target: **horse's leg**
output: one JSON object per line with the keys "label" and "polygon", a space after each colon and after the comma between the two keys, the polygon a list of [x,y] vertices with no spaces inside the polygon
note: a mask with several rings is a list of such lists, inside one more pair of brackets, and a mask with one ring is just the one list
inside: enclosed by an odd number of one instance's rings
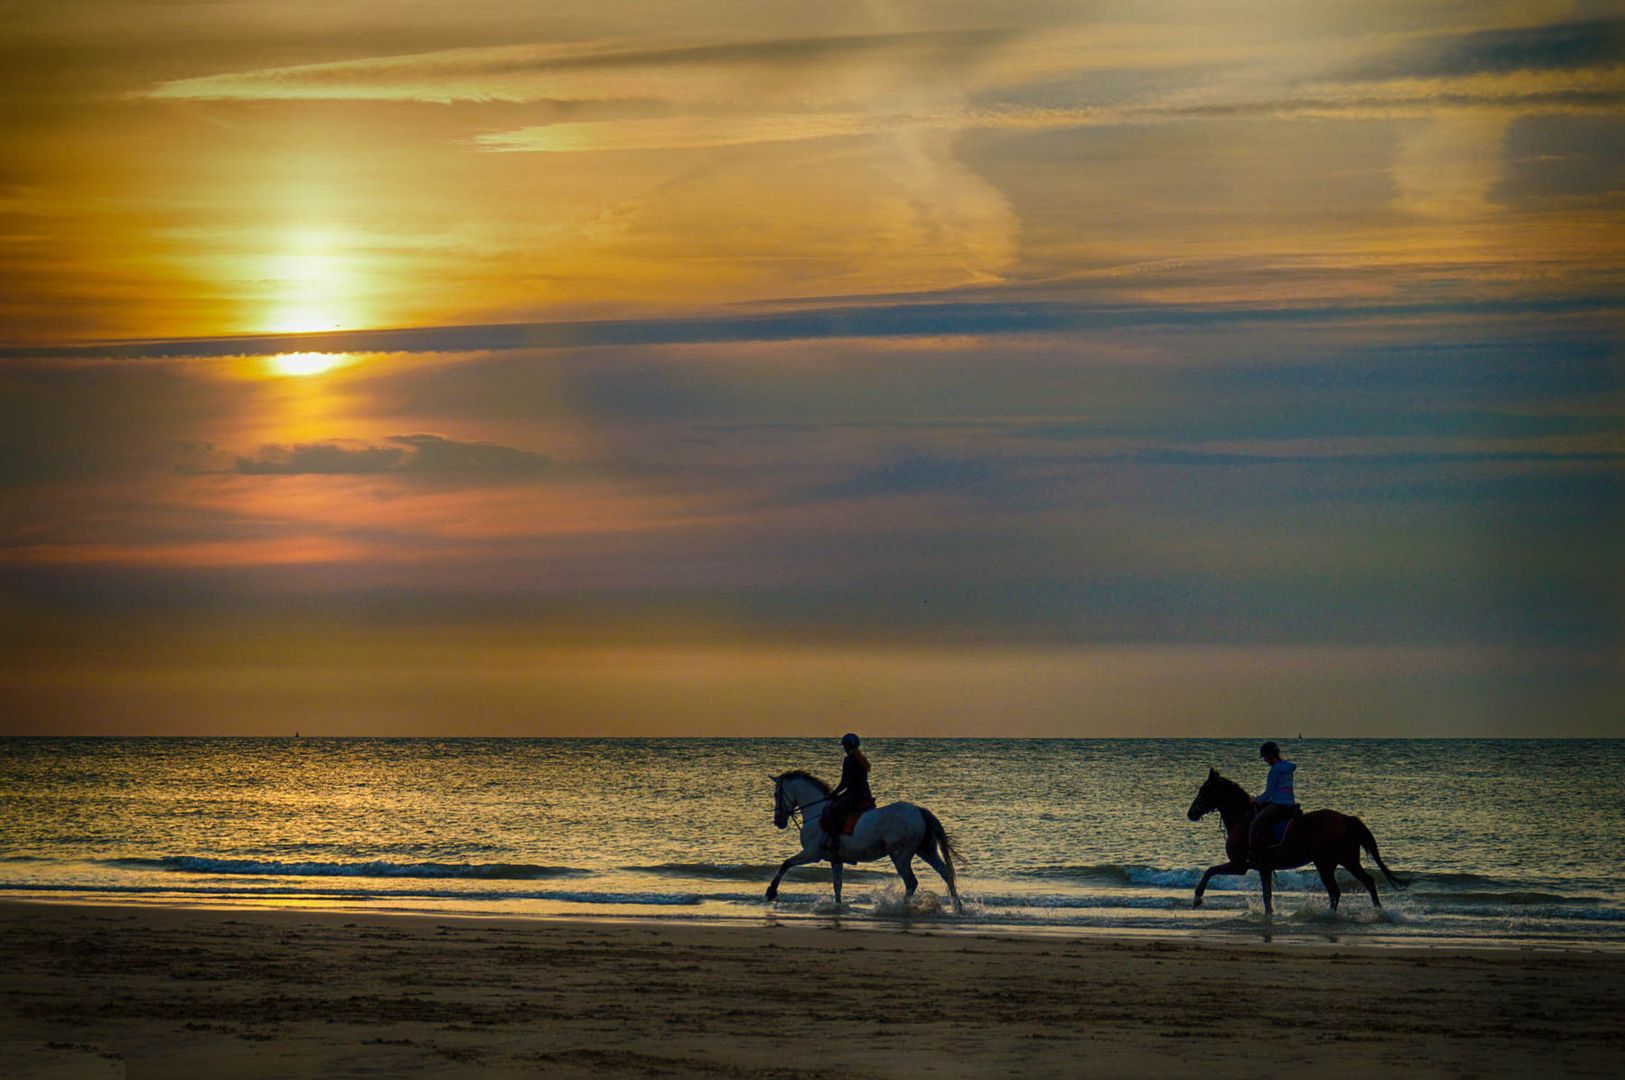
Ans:
{"label": "horse's leg", "polygon": [[1204,873],[1196,888],[1192,907],[1200,907],[1209,881],[1213,876],[1226,875],[1244,876],[1248,871],[1246,864],[1239,861],[1232,861],[1227,863],[1215,865],[1207,869]]}
{"label": "horse's leg", "polygon": [[1316,867],[1329,897],[1330,905],[1330,911],[1335,914],[1338,910],[1340,900],[1341,890],[1336,881],[1336,862],[1327,860],[1316,861]]}
{"label": "horse's leg", "polygon": [[818,861],[820,857],[818,852],[804,850],[796,855],[784,860],[771,882],[766,891],[766,900],[771,901],[775,900],[780,883],[786,872],[793,867]]}
{"label": "horse's leg", "polygon": [[1350,860],[1343,863],[1356,878],[1368,891],[1375,907],[1380,909],[1382,905],[1379,897],[1376,883],[1373,877],[1361,865],[1358,849]]}
{"label": "horse's leg", "polygon": [[912,856],[907,856],[899,852],[893,852],[890,857],[906,888],[905,901],[911,900],[918,886],[918,880],[911,867]]}
{"label": "horse's leg", "polygon": [[944,881],[949,891],[951,899],[957,913],[963,913],[963,905],[957,890],[954,872],[945,862],[934,843],[923,846],[918,855],[931,866]]}
{"label": "horse's leg", "polygon": [[838,859],[832,859],[832,877],[834,897],[837,906],[841,905],[842,887],[842,862]]}
{"label": "horse's leg", "polygon": [[1268,868],[1260,868],[1262,891],[1265,912],[1267,917],[1273,915],[1273,871]]}

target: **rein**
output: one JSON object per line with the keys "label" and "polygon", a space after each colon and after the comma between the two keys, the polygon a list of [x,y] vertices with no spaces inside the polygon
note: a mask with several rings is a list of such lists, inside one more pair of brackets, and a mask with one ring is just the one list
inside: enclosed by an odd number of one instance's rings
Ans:
{"label": "rein", "polygon": [[794,821],[799,829],[803,823],[802,817],[804,810],[832,801],[833,796],[828,796],[803,804],[793,804],[787,808],[784,806],[785,800],[783,794],[782,783],[776,787],[776,810],[783,809],[788,819]]}
{"label": "rein", "polygon": [[1247,825],[1253,809],[1250,800],[1244,803],[1241,799],[1246,798],[1245,790],[1238,787],[1239,798],[1229,798],[1223,797],[1208,804],[1203,814],[1212,813],[1218,817],[1221,831],[1227,838],[1233,828]]}

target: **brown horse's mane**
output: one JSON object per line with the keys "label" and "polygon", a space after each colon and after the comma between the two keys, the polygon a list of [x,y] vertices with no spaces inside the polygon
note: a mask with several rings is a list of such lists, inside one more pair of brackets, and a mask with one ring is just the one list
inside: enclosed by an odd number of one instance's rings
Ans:
{"label": "brown horse's mane", "polygon": [[824,795],[828,796],[832,790],[831,786],[819,777],[800,769],[794,769],[783,773],[777,778],[781,781],[798,778],[807,780],[819,787]]}
{"label": "brown horse's mane", "polygon": [[1253,808],[1250,794],[1242,785],[1220,774],[1215,770],[1210,770],[1210,775],[1203,785],[1203,790],[1214,789],[1208,805],[1218,812],[1227,830],[1252,819]]}
{"label": "brown horse's mane", "polygon": [[1241,784],[1213,771],[1210,781],[1222,786],[1228,792],[1238,794],[1250,801],[1250,796],[1247,791]]}

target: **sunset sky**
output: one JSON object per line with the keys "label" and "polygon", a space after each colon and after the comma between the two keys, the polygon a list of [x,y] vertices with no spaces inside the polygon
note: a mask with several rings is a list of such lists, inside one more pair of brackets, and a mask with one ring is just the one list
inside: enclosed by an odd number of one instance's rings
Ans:
{"label": "sunset sky", "polygon": [[813,4],[346,0],[56,0],[3,5],[0,76],[0,732],[33,733],[1150,735],[1625,735],[1625,21],[1613,3],[959,2]]}

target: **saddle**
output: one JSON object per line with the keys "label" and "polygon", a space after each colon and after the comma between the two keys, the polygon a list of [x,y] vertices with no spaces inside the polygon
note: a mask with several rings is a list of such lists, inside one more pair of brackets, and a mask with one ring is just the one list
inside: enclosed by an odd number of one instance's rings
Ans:
{"label": "saddle", "polygon": [[1284,841],[1288,831],[1295,822],[1302,817],[1303,812],[1301,806],[1292,808],[1290,813],[1272,824],[1268,834],[1265,838],[1270,846],[1280,846]]}
{"label": "saddle", "polygon": [[847,814],[840,824],[839,835],[849,836],[853,833],[860,818],[866,813],[876,808],[876,803],[874,799],[869,799],[866,803]]}

